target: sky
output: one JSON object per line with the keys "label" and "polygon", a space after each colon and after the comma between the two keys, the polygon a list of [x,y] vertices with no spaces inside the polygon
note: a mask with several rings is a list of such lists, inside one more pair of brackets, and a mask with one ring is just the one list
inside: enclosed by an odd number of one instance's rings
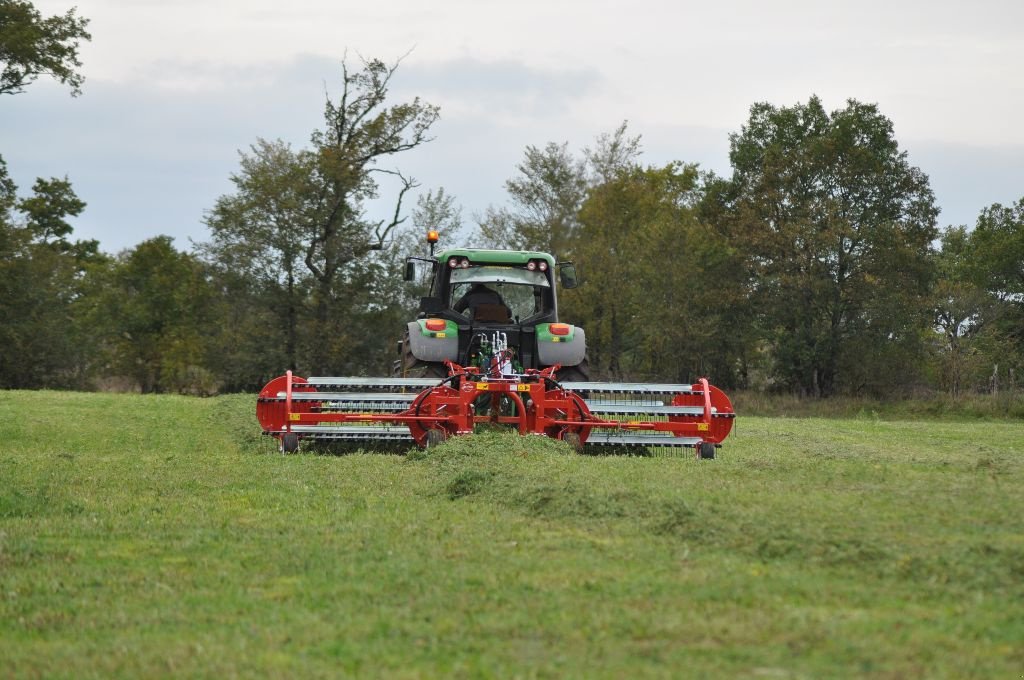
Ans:
{"label": "sky", "polygon": [[[83,94],[72,99],[67,88],[41,78],[22,94],[0,97],[0,152],[24,196],[36,177],[68,176],[87,210],[72,222],[77,238],[98,238],[102,250],[114,253],[157,235],[171,235],[181,250],[209,238],[202,219],[219,196],[231,192],[240,154],[258,139],[280,139],[302,149],[322,122],[325,97],[339,95],[342,59],[355,68],[362,57],[402,62],[391,84],[393,104],[418,96],[442,109],[430,143],[387,162],[418,179],[423,191],[442,187],[460,203],[467,225],[507,200],[503,183],[514,175],[526,147],[565,142],[576,153],[626,120],[631,134],[641,136],[645,163],[659,165],[678,159],[728,176],[729,134],[741,130],[755,101],[788,107],[817,94],[827,110],[841,109],[850,98],[880,106],[910,162],[928,174],[941,211],[939,225],[973,225],[982,207],[1024,198],[1024,39],[1024,2],[1015,1],[819,0],[620,1],[604,0],[460,0],[360,2],[337,0],[82,0],[75,3],[36,0],[35,5],[47,17],[75,6],[90,22],[92,41],[81,46]],[[387,215],[395,194],[385,185],[380,210]]]}

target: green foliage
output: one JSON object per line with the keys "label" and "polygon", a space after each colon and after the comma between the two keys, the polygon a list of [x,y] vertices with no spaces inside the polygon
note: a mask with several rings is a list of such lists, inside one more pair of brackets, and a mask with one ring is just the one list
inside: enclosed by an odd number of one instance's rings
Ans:
{"label": "green foliage", "polygon": [[59,82],[70,86],[72,96],[80,94],[84,77],[77,71],[82,65],[78,56],[79,41],[90,41],[92,36],[85,30],[90,20],[76,16],[76,8],[69,9],[65,14],[44,18],[31,2],[20,0],[0,0],[0,94],[18,94],[41,75],[49,75]]}
{"label": "green foliage", "polygon": [[[242,356],[263,353],[281,358],[280,368],[298,369],[300,323],[304,306],[311,290],[302,272],[307,204],[315,188],[312,184],[313,160],[309,152],[294,152],[286,143],[258,140],[248,154],[241,154],[241,171],[231,177],[237,193],[220,197],[205,220],[212,233],[212,241],[202,245],[201,250],[218,273],[233,304],[225,312],[233,316],[232,309],[244,312],[239,324],[225,330],[232,337],[224,342],[225,352],[243,348]],[[245,368],[229,361],[232,384],[248,384]],[[237,336],[240,329],[257,343]]]}
{"label": "green foliage", "polygon": [[119,395],[17,392],[0,394],[0,665],[12,677],[180,676],[698,677],[1013,677],[1021,668],[1024,487],[1020,422],[746,418],[715,462],[682,457],[576,456],[558,441],[498,433],[456,438],[417,457],[279,455],[253,422],[251,396],[198,400],[172,395]]}
{"label": "green foliage", "polygon": [[[876,107],[850,100],[845,108],[827,115],[816,96],[804,104],[780,108],[766,103],[753,105],[748,123],[730,138],[733,175],[723,193],[722,232],[744,252],[751,274],[751,295],[772,350],[777,376],[787,388],[827,396],[844,384],[847,390],[874,389],[907,383],[908,375],[895,375],[882,369],[904,364],[899,357],[914,356],[929,318],[923,313],[932,275],[930,256],[937,212],[926,176],[910,164],[893,136],[892,124]],[[892,352],[898,358],[884,362]]]}
{"label": "green foliage", "polygon": [[586,166],[584,160],[573,158],[566,144],[549,143],[542,149],[529,145],[524,153],[524,158],[517,167],[518,175],[508,180],[505,185],[513,206],[499,209],[490,208],[480,228],[481,237],[484,244],[492,247],[547,252],[559,257],[568,257],[577,243],[578,213],[586,192]]}
{"label": "green foliage", "polygon": [[206,394],[216,391],[215,380],[205,366],[214,319],[212,315],[214,291],[201,264],[194,256],[174,250],[171,237],[159,236],[146,241],[120,255],[107,274],[99,296],[101,301],[94,311],[96,324],[105,330],[104,338],[114,374],[128,376],[145,392],[179,391]]}
{"label": "green foliage", "polygon": [[971,236],[976,251],[974,264],[975,278],[989,290],[1003,297],[1016,296],[1015,301],[1019,303],[1024,295],[1024,197],[1007,208],[997,203],[982,210]]}
{"label": "green foliage", "polygon": [[732,386],[742,379],[739,368],[748,343],[749,318],[744,294],[741,263],[733,248],[721,235],[700,221],[696,206],[702,191],[696,166],[671,164],[663,168],[629,168],[592,190],[581,212],[580,265],[587,274],[587,288],[572,292],[572,310],[581,310],[595,367],[620,377],[688,382],[712,374],[719,385]]}
{"label": "green foliage", "polygon": [[513,207],[490,211],[480,229],[486,245],[538,249],[577,260],[586,285],[581,289],[562,292],[562,318],[586,328],[591,371],[597,376],[683,380],[714,372],[722,385],[740,380],[742,356],[750,344],[739,263],[735,253],[720,235],[699,223],[696,207],[700,193],[697,168],[680,163],[645,169],[639,162],[641,151],[640,137],[629,137],[625,122],[612,133],[599,136],[594,146],[573,159],[566,145],[548,144],[543,150],[528,146],[517,176],[506,183]]}
{"label": "green foliage", "polygon": [[[936,209],[928,181],[899,148],[891,122],[874,106],[852,100],[830,114],[816,97],[791,107],[755,104],[743,129],[730,137],[733,175],[721,179],[682,162],[644,166],[640,138],[630,135],[625,122],[576,155],[563,143],[529,147],[507,183],[509,206],[489,209],[475,240],[483,245],[540,250],[577,261],[585,286],[560,293],[561,317],[586,329],[591,373],[596,378],[689,382],[704,375],[720,386],[816,396],[875,398],[942,390],[958,401],[968,393],[989,392],[1012,412],[1024,371],[1024,201],[982,209],[975,228],[953,227],[936,234]],[[411,213],[414,230],[405,229],[404,199],[418,182],[380,163],[427,142],[439,109],[420,100],[390,104],[388,87],[398,65],[365,59],[354,72],[343,63],[341,97],[326,102],[324,123],[304,149],[261,139],[241,154],[231,193],[220,197],[205,218],[213,236],[193,254],[176,251],[165,236],[147,241],[113,259],[99,253],[97,242],[73,240],[70,219],[85,209],[67,178],[37,179],[29,196],[21,198],[0,159],[0,387],[90,387],[205,393],[256,389],[288,368],[302,375],[387,375],[393,368],[396,341],[430,280],[427,266],[411,284],[398,276],[406,256],[425,254],[422,231],[439,228],[452,246],[460,236],[462,213],[445,189],[423,193]],[[470,475],[453,486],[454,495],[471,495],[491,478]],[[371,220],[369,205],[394,192],[389,219]],[[5,2],[1,10],[41,20],[28,2]],[[73,10],[59,19],[88,38]],[[76,91],[80,81],[72,70],[66,80]]]}
{"label": "green foliage", "polygon": [[416,207],[411,211],[412,222],[417,231],[415,235],[416,241],[421,243],[427,230],[434,229],[444,233],[450,237],[455,237],[462,231],[462,210],[456,201],[455,197],[448,193],[441,187],[436,192],[432,189],[418,197]]}
{"label": "green foliage", "polygon": [[620,168],[617,176],[592,189],[580,212],[580,238],[576,251],[581,270],[586,275],[586,287],[567,297],[566,307],[578,316],[573,319],[586,328],[591,365],[594,369],[618,378],[631,375],[665,358],[657,345],[664,339],[670,346],[675,338],[652,338],[652,327],[671,334],[662,324],[664,313],[686,313],[675,304],[693,291],[671,289],[680,280],[672,274],[672,254],[686,248],[695,225],[688,207],[696,184],[695,168],[672,165],[660,169],[643,169],[638,166]]}
{"label": "green foliage", "polygon": [[7,168],[6,162],[0,154],[0,224],[7,224],[10,220],[10,212],[13,209],[17,199],[16,194],[17,188],[14,182],[10,177]]}
{"label": "green foliage", "polygon": [[71,229],[64,220],[67,215],[79,213],[85,205],[75,195],[67,179],[36,180],[33,196],[18,201],[16,187],[6,174],[6,167],[0,158],[0,317],[4,320],[0,327],[0,388],[85,386],[95,361],[96,341],[82,316],[89,303],[87,299],[89,274],[106,260],[98,255],[96,241],[68,241]]}
{"label": "green foliage", "polygon": [[43,242],[55,241],[66,244],[65,237],[71,234],[73,230],[66,220],[67,217],[80,215],[87,205],[75,195],[67,176],[66,178],[45,180],[41,178],[37,179],[33,186],[34,195],[19,202],[17,207],[27,218],[26,226],[32,233],[34,239]]}
{"label": "green foliage", "polygon": [[[319,374],[383,369],[383,346],[391,345],[374,330],[389,326],[397,336],[405,291],[388,280],[394,277],[395,252],[390,241],[405,218],[401,215],[403,198],[417,183],[398,172],[377,167],[382,160],[429,142],[428,131],[438,116],[438,109],[419,100],[387,106],[389,84],[397,66],[369,59],[354,73],[343,63],[343,90],[339,102],[326,101],[324,129],[313,132],[310,148],[294,151],[282,142],[258,141],[249,154],[242,154],[240,172],[232,177],[236,193],[221,197],[206,219],[214,238],[203,250],[209,262],[233,280],[238,304],[252,308],[259,323],[272,327],[257,334],[268,342],[253,349],[278,356],[283,349],[286,367]],[[364,204],[380,197],[380,176],[393,178],[400,185],[391,220],[370,221]],[[236,277],[239,273],[253,278],[253,289],[245,292]]]}
{"label": "green foliage", "polygon": [[974,229],[970,232],[964,227],[949,227],[942,236],[942,248],[937,257],[939,275],[933,293],[936,327],[942,338],[935,353],[940,385],[956,398],[964,391],[983,390],[1000,391],[1000,373],[1003,377],[1002,389],[1009,387],[1024,370],[1024,264],[1024,199],[1009,209],[996,204],[983,210]]}

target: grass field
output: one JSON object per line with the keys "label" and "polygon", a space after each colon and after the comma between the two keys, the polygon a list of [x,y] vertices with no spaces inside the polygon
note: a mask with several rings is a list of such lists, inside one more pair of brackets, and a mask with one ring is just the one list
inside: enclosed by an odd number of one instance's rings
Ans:
{"label": "grass field", "polygon": [[258,435],[251,397],[192,398],[0,391],[0,677],[441,677],[744,677],[1019,678],[1024,676],[1024,420],[923,421],[742,417],[717,460],[575,456],[558,442],[496,434],[457,439],[424,454],[282,455]]}

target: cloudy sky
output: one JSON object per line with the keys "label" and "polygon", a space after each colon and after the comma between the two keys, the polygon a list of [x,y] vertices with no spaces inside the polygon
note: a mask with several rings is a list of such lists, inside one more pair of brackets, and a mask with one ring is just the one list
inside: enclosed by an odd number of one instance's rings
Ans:
{"label": "cloudy sky", "polygon": [[[83,46],[84,94],[71,99],[67,89],[41,79],[23,94],[0,98],[0,151],[24,194],[36,176],[68,176],[88,208],[74,223],[76,236],[96,239],[111,253],[158,234],[173,235],[180,249],[207,238],[202,216],[231,185],[228,176],[238,168],[238,154],[259,138],[282,139],[300,148],[321,123],[325,92],[337,95],[342,57],[405,58],[392,84],[395,102],[418,95],[442,108],[433,143],[393,161],[427,188],[443,187],[462,204],[466,221],[505,201],[503,182],[512,176],[526,146],[565,141],[576,151],[625,120],[643,140],[645,162],[687,161],[727,175],[728,133],[740,130],[754,101],[790,106],[817,93],[829,110],[841,108],[849,97],[879,104],[913,163],[929,175],[941,209],[940,224],[973,224],[981,207],[1024,198],[1024,4],[1018,0],[757,1],[463,0],[352,2],[341,0],[77,0],[78,13],[91,19],[92,42]],[[44,16],[65,12],[72,2],[35,0]]]}

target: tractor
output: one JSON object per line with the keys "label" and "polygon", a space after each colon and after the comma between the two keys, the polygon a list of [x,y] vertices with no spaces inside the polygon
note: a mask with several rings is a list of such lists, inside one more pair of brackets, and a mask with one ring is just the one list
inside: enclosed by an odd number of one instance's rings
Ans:
{"label": "tractor", "polygon": [[435,258],[408,258],[405,270],[405,281],[415,280],[417,265],[428,265],[431,275],[430,295],[420,299],[418,318],[409,322],[399,349],[400,357],[393,374],[402,377],[432,377],[440,379],[448,375],[445,361],[480,368],[498,354],[501,374],[520,374],[526,369],[542,369],[557,365],[559,381],[586,381],[590,379],[586,356],[586,337],[583,328],[559,322],[555,278],[564,290],[578,286],[575,266],[570,262],[557,262],[551,255],[539,252],[471,249],[453,249],[442,252]]}
{"label": "tractor", "polygon": [[269,382],[258,395],[257,416],[264,433],[278,439],[282,452],[296,452],[301,441],[411,441],[422,448],[438,445],[450,437],[469,434],[486,425],[508,427],[522,435],[537,434],[565,441],[578,451],[595,445],[631,449],[693,448],[700,459],[710,459],[731,430],[735,413],[727,396],[704,377],[692,384],[673,384],[590,381],[584,329],[559,320],[556,288],[574,289],[579,283],[575,266],[543,252],[452,248],[433,256],[438,232],[429,231],[430,257],[409,257],[404,270],[405,281],[416,281],[419,267],[429,268],[431,294],[421,298],[416,319],[407,323],[391,377],[298,377],[289,372]]}

